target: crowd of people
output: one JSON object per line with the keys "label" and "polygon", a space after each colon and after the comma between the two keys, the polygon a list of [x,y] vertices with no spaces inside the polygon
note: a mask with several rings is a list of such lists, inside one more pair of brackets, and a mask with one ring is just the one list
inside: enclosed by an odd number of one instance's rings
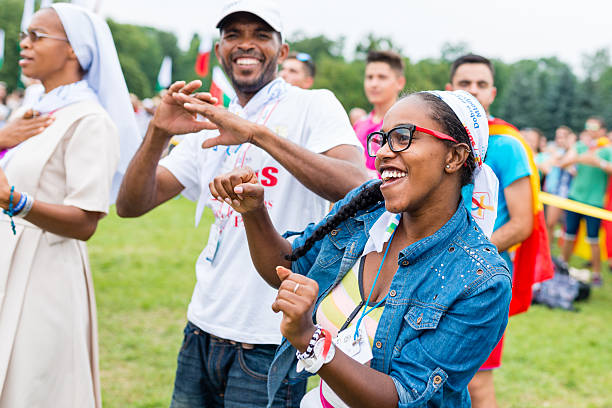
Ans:
{"label": "crowd of people", "polygon": [[[578,138],[572,129],[564,125],[557,127],[554,139],[549,142],[539,129],[533,128],[522,129],[521,133],[535,155],[535,159],[541,178],[542,190],[560,197],[569,199],[598,208],[609,208],[609,176],[612,172],[612,152],[610,144],[610,136],[607,131],[605,122],[601,117],[594,116],[587,118],[584,130],[580,132]],[[603,282],[601,271],[601,255],[604,248],[600,239],[601,219],[572,211],[565,211],[558,207],[550,206],[546,210],[546,219],[548,234],[551,239],[561,234],[562,242],[561,258],[567,263],[573,253],[581,220],[584,219],[586,242],[590,248],[591,283],[596,286],[601,286]]]}
{"label": "crowd of people", "polygon": [[[201,81],[176,82],[158,96],[141,101],[128,93],[108,26],[100,17],[78,6],[61,3],[39,10],[20,37],[22,74],[35,80],[29,97],[11,93],[0,83],[0,198],[2,210],[0,273],[0,407],[101,407],[95,298],[85,243],[114,203],[119,217],[138,217],[180,194],[196,203],[196,221],[208,207],[216,219],[195,265],[197,281],[189,304],[183,342],[179,349],[171,407],[421,407],[496,407],[493,371],[500,366],[508,317],[528,310],[532,285],[553,276],[548,241],[557,223],[564,221],[563,257],[568,260],[582,215],[549,207],[544,222],[539,193],[541,178],[546,192],[602,208],[612,159],[602,119],[591,117],[577,142],[572,130],[562,125],[549,145],[537,129],[519,130],[489,113],[496,96],[494,67],[487,58],[469,53],[453,62],[445,89],[400,95],[406,85],[402,56],[392,51],[370,51],[365,64],[364,90],[373,110],[352,109],[349,116],[330,90],[312,89],[317,68],[310,54],[289,52],[278,8],[263,0],[227,1],[217,22],[220,36],[214,50],[237,95],[226,109],[211,94],[199,91]],[[599,220],[587,215],[587,238],[593,249],[594,283],[601,282],[598,240]],[[317,387],[306,393],[306,379],[316,373],[321,379]],[[167,149],[176,135],[182,141]]]}

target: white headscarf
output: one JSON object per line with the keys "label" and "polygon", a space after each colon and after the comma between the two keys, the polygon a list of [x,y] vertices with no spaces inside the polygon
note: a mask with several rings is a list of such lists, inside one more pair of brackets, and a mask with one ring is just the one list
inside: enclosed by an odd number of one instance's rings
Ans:
{"label": "white headscarf", "polygon": [[56,3],[51,6],[57,13],[61,21],[70,44],[75,52],[80,65],[86,73],[83,79],[96,95],[99,102],[109,115],[119,130],[120,142],[120,158],[117,170],[114,176],[111,191],[111,202],[114,203],[124,174],[131,159],[140,144],[141,139],[128,91],[110,30],[105,21],[98,16],[79,6],[63,3]]}
{"label": "white headscarf", "polygon": [[437,96],[450,107],[461,121],[468,134],[477,166],[474,172],[474,187],[472,197],[472,202],[470,206],[472,215],[486,236],[490,238],[493,232],[497,211],[499,181],[493,171],[484,161],[486,155],[489,135],[487,115],[483,107],[472,95],[465,91],[430,91],[430,93]]}

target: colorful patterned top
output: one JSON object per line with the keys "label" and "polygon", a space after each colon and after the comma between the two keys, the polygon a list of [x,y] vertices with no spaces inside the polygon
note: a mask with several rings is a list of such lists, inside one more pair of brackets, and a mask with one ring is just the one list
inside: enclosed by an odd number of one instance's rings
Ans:
{"label": "colorful patterned top", "polygon": [[[368,295],[363,289],[363,266],[365,257],[363,255],[349,272],[345,275],[339,284],[327,295],[318,308],[316,314],[317,323],[330,332],[334,338],[343,326],[355,328],[355,326],[360,317]],[[377,326],[384,309],[384,302],[381,306],[373,310],[363,318],[361,325],[365,327],[368,337],[370,345],[372,346],[376,332]],[[377,303],[371,300],[368,308],[373,306]],[[347,325],[347,320],[351,322]]]}

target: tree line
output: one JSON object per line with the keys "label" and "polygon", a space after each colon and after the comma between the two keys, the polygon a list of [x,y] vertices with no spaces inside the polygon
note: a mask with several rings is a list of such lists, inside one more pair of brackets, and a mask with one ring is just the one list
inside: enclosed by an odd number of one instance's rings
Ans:
{"label": "tree line", "polygon": [[[498,95],[491,113],[520,127],[538,127],[551,139],[557,126],[564,124],[580,132],[588,115],[599,115],[612,127],[612,69],[608,50],[602,49],[583,57],[585,76],[579,78],[568,64],[554,57],[521,60],[511,63],[494,60]],[[442,89],[447,82],[451,61],[470,50],[468,43],[444,44],[438,57],[414,61],[389,38],[369,34],[352,50],[347,50],[344,37],[333,39],[321,35],[309,36],[297,31],[288,37],[291,50],[309,53],[317,64],[317,72],[314,87],[332,90],[347,110],[355,107],[370,108],[363,91],[364,58],[369,49],[392,49],[405,55],[406,92],[435,89]],[[167,55],[173,59],[172,80],[202,79],[205,91],[210,85],[210,76],[200,79],[193,70],[201,38],[194,33],[187,50],[179,49],[177,35],[151,27],[125,24],[109,19],[108,23],[113,35],[129,90],[141,98],[153,96],[157,76],[163,57]],[[6,32],[5,59],[0,72],[0,81],[6,82],[11,90],[18,85],[19,69],[17,62],[19,57],[18,35],[24,0],[0,0],[0,27]],[[211,65],[219,64],[212,54]],[[355,57],[346,58],[349,53]]]}

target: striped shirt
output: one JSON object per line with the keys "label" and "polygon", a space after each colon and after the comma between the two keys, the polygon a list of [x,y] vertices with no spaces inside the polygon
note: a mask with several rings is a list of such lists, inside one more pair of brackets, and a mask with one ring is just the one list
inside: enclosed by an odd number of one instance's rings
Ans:
{"label": "striped shirt", "polygon": [[[325,297],[317,309],[316,316],[317,323],[330,332],[334,338],[343,326],[354,328],[363,311],[363,307],[367,299],[368,293],[364,294],[363,287],[363,266],[365,258],[363,255],[359,260],[343,278],[339,284]],[[382,305],[366,315],[361,322],[361,326],[365,327],[371,347],[373,344],[374,338],[378,324],[384,308],[384,302]],[[377,303],[371,301],[368,307],[374,306]],[[346,325],[347,320],[350,320],[350,324]]]}

